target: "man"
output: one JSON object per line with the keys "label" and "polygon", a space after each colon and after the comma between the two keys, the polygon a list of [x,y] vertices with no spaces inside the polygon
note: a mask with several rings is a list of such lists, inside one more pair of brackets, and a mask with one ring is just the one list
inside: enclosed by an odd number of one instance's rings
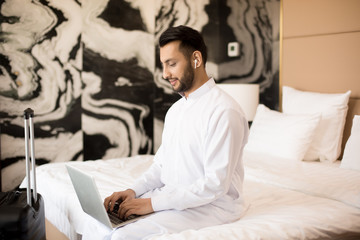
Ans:
{"label": "man", "polygon": [[242,191],[243,174],[242,152],[248,136],[248,125],[241,108],[232,98],[217,87],[213,79],[208,77],[205,68],[207,57],[207,50],[202,37],[197,31],[185,26],[170,27],[159,38],[160,52],[160,59],[163,66],[163,78],[170,82],[174,90],[180,93],[183,97],[170,108],[166,115],[161,145],[154,158],[154,163],[132,187],[124,191],[114,193],[105,199],[104,206],[109,210],[113,210],[114,203],[121,201],[118,213],[121,218],[126,218],[133,214],[141,215],[156,212],[146,218],[118,229],[112,233],[112,239],[141,239],[166,233],[179,232],[188,229],[195,229],[232,222],[240,218],[244,211],[244,207]]}

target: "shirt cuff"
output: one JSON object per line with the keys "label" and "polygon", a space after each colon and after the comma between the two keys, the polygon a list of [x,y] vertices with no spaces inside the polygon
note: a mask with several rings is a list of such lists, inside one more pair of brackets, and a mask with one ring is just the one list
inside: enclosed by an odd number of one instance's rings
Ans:
{"label": "shirt cuff", "polygon": [[139,180],[141,181],[136,181],[132,187],[130,188],[135,192],[136,196],[137,197],[138,197],[145,193],[147,191],[146,186],[143,181]]}
{"label": "shirt cuff", "polygon": [[152,207],[155,212],[158,211],[166,210],[171,209],[170,205],[171,205],[167,195],[156,195],[158,196],[153,196],[151,197],[151,201]]}

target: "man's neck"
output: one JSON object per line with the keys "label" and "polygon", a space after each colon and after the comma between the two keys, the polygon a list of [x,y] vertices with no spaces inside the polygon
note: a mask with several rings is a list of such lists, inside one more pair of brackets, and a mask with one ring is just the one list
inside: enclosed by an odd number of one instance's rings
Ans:
{"label": "man's neck", "polygon": [[187,91],[183,93],[186,98],[188,98],[191,93],[195,91],[199,88],[209,80],[209,78],[206,73],[205,70],[201,69],[200,69],[195,73],[194,78],[194,79],[192,87]]}

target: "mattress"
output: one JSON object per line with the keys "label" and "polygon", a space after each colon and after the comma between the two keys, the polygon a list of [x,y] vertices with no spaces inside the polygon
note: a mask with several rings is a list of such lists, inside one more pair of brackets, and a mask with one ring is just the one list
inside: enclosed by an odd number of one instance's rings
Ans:
{"label": "mattress", "polygon": [[[243,191],[248,210],[242,218],[233,223],[204,228],[199,230],[188,230],[174,234],[165,234],[151,239],[227,239],[332,239],[336,238],[347,239],[360,238],[360,172],[338,168],[340,163],[306,162],[297,162],[256,154],[245,153],[244,159],[245,171],[245,177]],[[84,223],[89,216],[83,212],[78,201],[65,167],[65,163],[51,163],[36,168],[38,191],[43,196],[45,203],[45,214],[47,219],[70,239],[77,239],[83,232],[86,227]],[[139,155],[133,157],[70,163],[94,176],[101,196],[104,198],[115,191],[124,190],[152,164],[153,155]]]}

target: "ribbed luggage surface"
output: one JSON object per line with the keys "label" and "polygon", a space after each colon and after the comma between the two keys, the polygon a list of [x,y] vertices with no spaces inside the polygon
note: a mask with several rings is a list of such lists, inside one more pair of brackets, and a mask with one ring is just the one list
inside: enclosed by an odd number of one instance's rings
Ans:
{"label": "ribbed luggage surface", "polygon": [[26,191],[14,191],[10,192],[0,192],[0,240],[11,240],[15,239],[24,240],[39,240],[46,239],[45,228],[45,223],[44,204],[43,199],[39,193],[37,196],[37,201],[31,206],[27,204],[27,195]]}

